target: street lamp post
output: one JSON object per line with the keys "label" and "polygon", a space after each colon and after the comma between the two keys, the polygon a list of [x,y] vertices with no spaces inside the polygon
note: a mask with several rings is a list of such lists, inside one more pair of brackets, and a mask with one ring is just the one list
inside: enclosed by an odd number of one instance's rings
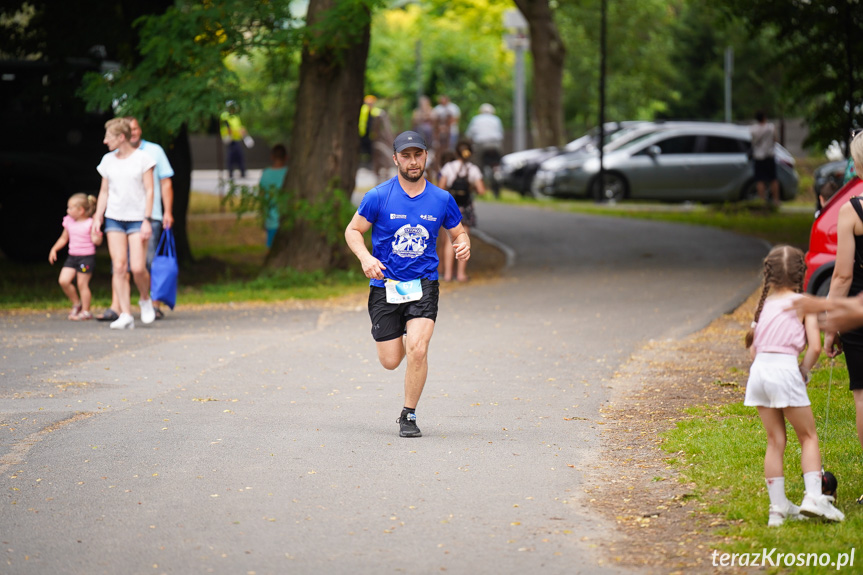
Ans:
{"label": "street lamp post", "polygon": [[526,101],[525,88],[524,53],[529,44],[529,39],[527,35],[527,29],[528,25],[526,20],[518,9],[504,11],[504,27],[515,32],[504,36],[506,48],[515,52],[514,87],[513,112],[514,116],[514,130],[513,151],[520,151],[526,149]]}
{"label": "street lamp post", "polygon": [[600,50],[600,73],[599,96],[599,138],[598,142],[600,167],[598,177],[597,195],[596,200],[599,201],[606,199],[605,180],[604,153],[605,98],[606,84],[606,36],[607,14],[607,4],[606,0],[602,0],[601,5]]}

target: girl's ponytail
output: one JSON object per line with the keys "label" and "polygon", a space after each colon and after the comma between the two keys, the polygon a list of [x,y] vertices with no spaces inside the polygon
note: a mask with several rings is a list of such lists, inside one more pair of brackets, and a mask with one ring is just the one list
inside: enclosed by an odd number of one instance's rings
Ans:
{"label": "girl's ponytail", "polygon": [[754,330],[756,325],[759,320],[766,298],[769,292],[770,286],[767,280],[767,274],[765,269],[765,279],[762,292],[754,317],[754,319],[745,337],[745,345],[747,349],[752,346],[754,339]]}
{"label": "girl's ponytail", "polygon": [[91,217],[95,214],[97,206],[97,199],[95,195],[89,194],[86,198],[85,210],[88,217]]}
{"label": "girl's ponytail", "polygon": [[775,249],[765,258],[763,266],[764,282],[762,292],[754,315],[754,319],[745,338],[746,349],[752,346],[754,339],[754,330],[762,312],[764,304],[770,289],[771,285],[774,281],[772,269],[773,268],[771,255],[774,253]]}

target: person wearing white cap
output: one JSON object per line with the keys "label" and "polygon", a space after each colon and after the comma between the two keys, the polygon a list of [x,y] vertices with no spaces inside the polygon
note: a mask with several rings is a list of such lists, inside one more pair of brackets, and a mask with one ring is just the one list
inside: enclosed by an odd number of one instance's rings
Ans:
{"label": "person wearing white cap", "polygon": [[491,188],[495,198],[499,197],[500,191],[499,183],[494,176],[494,171],[499,168],[503,148],[504,130],[502,122],[495,112],[494,106],[488,103],[483,103],[479,109],[479,114],[471,119],[465,134],[473,144],[474,153],[486,181],[487,187]]}
{"label": "person wearing white cap", "polygon": [[[428,157],[427,145],[419,133],[407,130],[394,139],[393,160],[399,174],[366,193],[345,232],[346,243],[358,258],[364,273],[371,280],[368,308],[380,363],[385,369],[394,370],[407,358],[404,405],[399,419],[400,437],[421,437],[416,421],[416,407],[427,379],[428,367],[427,353],[437,317],[439,297],[437,239],[442,230],[450,235],[456,259],[467,260],[470,256],[470,239],[461,221],[462,217],[453,195],[434,185],[423,177]],[[372,253],[366,246],[363,235],[372,229]]]}

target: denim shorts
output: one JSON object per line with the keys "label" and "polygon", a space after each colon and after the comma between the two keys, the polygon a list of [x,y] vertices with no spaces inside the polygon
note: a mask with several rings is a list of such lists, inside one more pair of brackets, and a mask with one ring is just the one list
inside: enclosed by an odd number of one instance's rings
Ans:
{"label": "denim shorts", "polygon": [[140,232],[142,221],[123,221],[106,218],[105,221],[105,232],[122,232],[128,235]]}

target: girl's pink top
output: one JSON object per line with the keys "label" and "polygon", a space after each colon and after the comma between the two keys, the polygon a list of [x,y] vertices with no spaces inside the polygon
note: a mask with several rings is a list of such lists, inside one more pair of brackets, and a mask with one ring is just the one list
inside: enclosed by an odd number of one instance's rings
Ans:
{"label": "girl's pink top", "polygon": [[67,214],[63,219],[62,225],[68,231],[69,239],[69,255],[76,256],[81,256],[94,255],[97,247],[93,244],[90,233],[93,219],[88,217],[84,220],[77,221]]}
{"label": "girl's pink top", "polygon": [[756,352],[779,353],[797,355],[805,349],[807,342],[805,328],[796,311],[787,309],[794,300],[801,297],[799,293],[791,295],[767,299],[764,304],[759,320],[754,330],[753,346]]}

